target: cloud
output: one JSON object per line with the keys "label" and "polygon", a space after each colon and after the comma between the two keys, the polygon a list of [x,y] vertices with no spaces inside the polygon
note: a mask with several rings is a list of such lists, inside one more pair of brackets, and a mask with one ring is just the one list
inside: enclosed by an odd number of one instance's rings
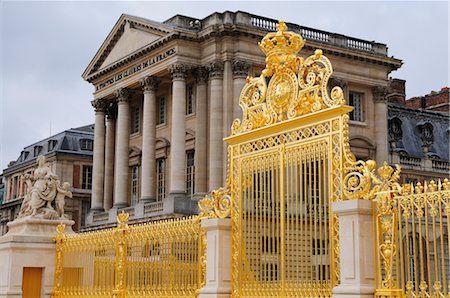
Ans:
{"label": "cloud", "polygon": [[1,44],[0,103],[1,112],[0,167],[5,168],[8,162],[17,158],[22,148],[48,136],[51,122],[53,134],[74,127],[93,123],[94,113],[91,105],[93,87],[81,79],[82,73],[122,13],[140,16],[158,21],[163,21],[176,14],[203,18],[216,11],[222,12],[226,10],[235,11],[239,10],[329,31],[388,44],[389,54],[404,60],[405,65],[391,76],[407,79],[407,96],[424,95],[448,84],[448,2],[336,2],[291,2],[259,1],[225,2],[221,1],[181,2],[170,1],[152,2],[11,2],[0,3]]}

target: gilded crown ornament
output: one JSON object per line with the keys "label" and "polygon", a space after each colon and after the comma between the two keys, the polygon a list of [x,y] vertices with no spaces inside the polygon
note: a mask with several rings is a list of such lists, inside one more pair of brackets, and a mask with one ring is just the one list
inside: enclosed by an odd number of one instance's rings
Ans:
{"label": "gilded crown ornament", "polygon": [[328,81],[333,71],[330,61],[323,55],[321,50],[316,50],[313,55],[304,59],[296,55],[303,49],[305,42],[299,34],[288,31],[285,22],[281,21],[277,25],[277,32],[271,32],[266,35],[259,44],[260,49],[266,56],[266,66],[260,77],[247,77],[247,83],[240,94],[240,105],[243,111],[242,121],[237,118],[232,125],[232,134],[237,134],[301,116],[310,113],[319,111],[327,108],[344,104],[343,90],[337,86],[332,89],[329,96],[328,91]]}

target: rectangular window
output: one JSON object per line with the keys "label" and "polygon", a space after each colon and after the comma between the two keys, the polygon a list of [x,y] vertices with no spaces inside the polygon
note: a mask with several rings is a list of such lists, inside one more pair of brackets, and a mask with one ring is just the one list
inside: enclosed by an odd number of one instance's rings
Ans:
{"label": "rectangular window", "polygon": [[12,199],[13,199],[17,198],[18,194],[18,176],[17,176],[13,178],[12,195]]}
{"label": "rectangular window", "polygon": [[131,133],[135,133],[139,132],[140,124],[140,111],[139,107],[134,107],[132,111],[133,111],[132,118]]}
{"label": "rectangular window", "polygon": [[86,218],[88,214],[90,209],[90,205],[91,205],[89,201],[83,200],[81,201],[82,205],[81,212],[80,226],[83,227],[86,225]]}
{"label": "rectangular window", "polygon": [[186,189],[187,195],[192,197],[193,196],[195,191],[194,187],[195,179],[195,171],[194,160],[195,152],[192,150],[186,152]]}
{"label": "rectangular window", "polygon": [[133,166],[131,169],[131,206],[133,206],[137,204],[139,199],[139,166]]}
{"label": "rectangular window", "polygon": [[187,84],[186,97],[186,115],[190,115],[194,113],[195,102],[194,95],[194,89],[192,84],[188,85]]}
{"label": "rectangular window", "polygon": [[82,176],[82,189],[91,189],[92,187],[92,166],[88,165],[83,165]]}
{"label": "rectangular window", "polygon": [[81,151],[82,150],[89,151],[93,151],[93,140],[89,139],[81,139],[79,142]]}
{"label": "rectangular window", "polygon": [[166,101],[165,97],[160,97],[159,101],[158,102],[158,112],[157,125],[162,124],[164,124],[166,121]]}
{"label": "rectangular window", "polygon": [[363,108],[363,95],[360,93],[353,92],[349,92],[349,105],[354,107],[354,110],[349,113],[350,120],[362,122],[364,121],[363,113],[364,115]]}
{"label": "rectangular window", "polygon": [[161,201],[164,199],[165,195],[165,159],[163,158],[159,158],[161,159],[157,159],[157,201]]}

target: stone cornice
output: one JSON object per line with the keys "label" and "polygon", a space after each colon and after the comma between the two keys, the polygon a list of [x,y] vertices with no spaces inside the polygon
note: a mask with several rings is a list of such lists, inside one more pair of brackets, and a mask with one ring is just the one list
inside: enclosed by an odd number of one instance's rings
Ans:
{"label": "stone cornice", "polygon": [[158,78],[154,76],[148,76],[140,80],[140,83],[142,87],[144,92],[155,92],[158,88],[159,84],[161,80]]}
{"label": "stone cornice", "polygon": [[147,31],[156,32],[165,35],[169,34],[171,32],[171,28],[161,23],[153,21],[143,18],[130,15],[122,14],[108,35],[82,75],[84,79],[90,81],[86,78],[88,77],[97,71],[105,59],[119,39],[124,32],[124,28],[127,22],[133,27],[139,27],[144,29]]}
{"label": "stone cornice", "polygon": [[[206,28],[198,33],[185,31],[177,28],[172,32],[148,45],[132,53],[118,61],[98,71],[83,74],[83,78],[89,82],[114,70],[130,63],[138,59],[152,51],[163,46],[168,43],[175,40],[184,40],[200,42],[210,38],[228,36],[235,36],[239,35],[252,37],[259,41],[267,32],[263,30],[242,25],[237,24],[232,26],[228,25],[217,25]],[[398,69],[402,64],[402,60],[384,55],[367,51],[360,51],[349,48],[337,46],[312,40],[307,40],[304,49],[312,51],[318,48],[322,49],[324,54],[330,56],[332,55],[365,62],[382,66],[387,67],[392,71]]]}

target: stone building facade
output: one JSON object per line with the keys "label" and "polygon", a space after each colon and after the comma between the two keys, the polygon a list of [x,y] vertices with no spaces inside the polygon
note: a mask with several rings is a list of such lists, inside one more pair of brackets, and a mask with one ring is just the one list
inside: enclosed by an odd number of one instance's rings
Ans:
{"label": "stone building facade", "polygon": [[[88,219],[89,230],[114,224],[117,213],[121,210],[129,212],[131,222],[145,221],[151,218],[171,217],[196,212],[196,200],[208,192],[223,185],[226,174],[226,148],[221,139],[229,134],[232,121],[240,116],[239,95],[248,75],[259,75],[265,64],[265,57],[257,44],[268,31],[275,31],[277,21],[243,12],[226,11],[198,19],[177,15],[161,23],[129,15],[121,16],[81,76],[95,88],[92,104],[95,112],[94,174],[91,209]],[[380,162],[388,159],[389,147],[386,135],[388,107],[386,98],[389,73],[402,65],[401,60],[388,56],[387,45],[287,23],[288,30],[300,33],[307,42],[302,53],[309,56],[319,47],[332,62],[335,71],[330,86],[340,85],[355,109],[351,115],[351,148],[358,158],[372,158]]]}
{"label": "stone building facade", "polygon": [[78,230],[85,225],[86,214],[90,207],[90,202],[92,182],[92,168],[94,128],[93,124],[81,127],[67,130],[42,140],[24,148],[17,160],[10,162],[7,168],[3,172],[5,184],[5,190],[3,201],[0,205],[0,236],[7,232],[7,222],[12,221],[18,216],[22,202],[27,191],[27,186],[23,176],[26,174],[31,174],[36,167],[36,158],[40,155],[44,155],[53,172],[58,176],[61,182],[68,182],[72,185],[70,189],[73,195],[72,199],[66,198],[65,209],[68,216],[75,221],[74,230]]}
{"label": "stone building facade", "polygon": [[444,87],[439,92],[434,91],[424,96],[416,97],[406,100],[405,95],[405,81],[397,79],[392,79],[389,85],[388,100],[388,137],[390,150],[389,157],[390,164],[398,164],[402,166],[402,173],[401,178],[404,183],[415,182],[413,183],[445,177],[449,177],[450,169],[450,146],[449,87]]}

